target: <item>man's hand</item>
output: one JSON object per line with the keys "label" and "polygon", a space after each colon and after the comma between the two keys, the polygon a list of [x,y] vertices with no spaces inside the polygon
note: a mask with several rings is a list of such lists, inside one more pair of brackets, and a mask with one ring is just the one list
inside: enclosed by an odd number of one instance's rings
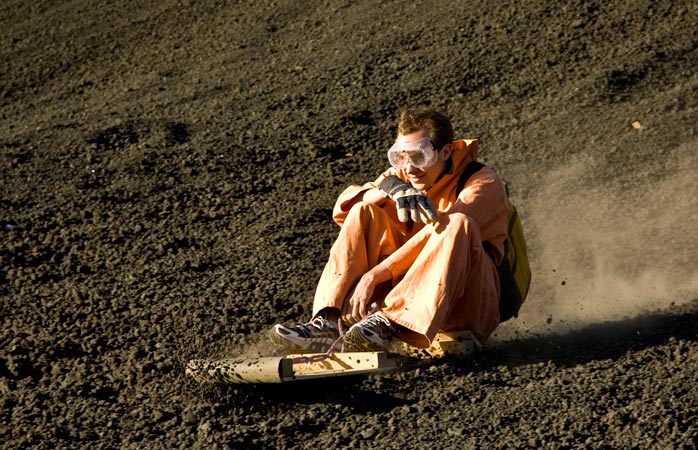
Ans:
{"label": "man's hand", "polygon": [[380,184],[379,189],[387,194],[391,199],[395,201],[398,215],[398,219],[402,222],[406,222],[411,219],[415,222],[421,221],[427,223],[434,222],[437,218],[436,211],[433,202],[425,194],[406,183],[396,176],[392,175],[385,178]]}
{"label": "man's hand", "polygon": [[392,276],[391,272],[385,267],[378,265],[362,276],[344,303],[342,308],[341,317],[345,324],[353,325],[358,322],[364,317],[369,314],[368,306],[371,301],[376,288],[379,284],[390,280]]}

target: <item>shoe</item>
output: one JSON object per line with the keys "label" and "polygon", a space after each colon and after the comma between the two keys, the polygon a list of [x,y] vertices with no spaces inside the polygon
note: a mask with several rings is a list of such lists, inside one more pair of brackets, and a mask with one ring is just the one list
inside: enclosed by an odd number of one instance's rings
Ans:
{"label": "shoe", "polygon": [[344,337],[345,351],[388,351],[390,348],[395,329],[389,320],[379,312],[378,312],[365,317],[359,322],[350,327]]}
{"label": "shoe", "polygon": [[300,324],[289,327],[280,324],[276,324],[269,332],[270,340],[277,351],[288,353],[325,353],[339,337],[339,332],[337,325],[321,316],[318,316],[310,322],[306,324]]}

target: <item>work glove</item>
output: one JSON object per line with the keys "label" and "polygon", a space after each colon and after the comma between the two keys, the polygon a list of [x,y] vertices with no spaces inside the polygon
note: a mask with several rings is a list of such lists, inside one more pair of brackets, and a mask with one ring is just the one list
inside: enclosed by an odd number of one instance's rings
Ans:
{"label": "work glove", "polygon": [[378,188],[391,199],[395,201],[398,215],[398,219],[402,222],[406,222],[411,219],[415,222],[421,221],[427,223],[433,222],[437,219],[436,212],[433,202],[423,193],[394,175],[391,175],[382,180]]}

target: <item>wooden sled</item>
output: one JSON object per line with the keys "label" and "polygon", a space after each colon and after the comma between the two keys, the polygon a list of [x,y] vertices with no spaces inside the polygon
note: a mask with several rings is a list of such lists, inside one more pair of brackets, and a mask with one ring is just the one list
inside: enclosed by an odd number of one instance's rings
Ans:
{"label": "wooden sled", "polygon": [[478,351],[482,346],[468,330],[458,332],[438,333],[430,347],[426,349],[415,348],[401,341],[394,342],[390,352],[344,352],[305,354],[251,358],[228,358],[216,360],[197,359],[187,362],[185,373],[200,383],[236,384],[245,383],[283,383],[293,381],[352,375],[388,372],[405,366],[405,361],[412,359],[431,359],[449,357],[464,358]]}

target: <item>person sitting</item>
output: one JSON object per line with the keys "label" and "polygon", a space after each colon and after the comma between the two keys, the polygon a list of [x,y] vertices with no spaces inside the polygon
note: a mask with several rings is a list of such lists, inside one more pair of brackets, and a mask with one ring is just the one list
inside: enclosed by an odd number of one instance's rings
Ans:
{"label": "person sitting", "polygon": [[270,331],[271,341],[277,349],[286,352],[326,352],[339,337],[344,326],[350,326],[343,336],[346,351],[380,351],[389,349],[394,337],[418,348],[429,347],[438,331],[469,330],[480,343],[484,343],[499,323],[499,282],[497,268],[503,257],[508,200],[504,184],[494,170],[486,166],[470,177],[462,190],[457,192],[459,178],[469,162],[477,159],[479,142],[475,139],[453,140],[453,130],[449,117],[432,109],[404,109],[399,116],[396,139],[386,154],[391,167],[371,182],[347,187],[337,199],[333,213],[334,221],[341,227],[317,286],[311,322],[289,326],[276,323]]}

